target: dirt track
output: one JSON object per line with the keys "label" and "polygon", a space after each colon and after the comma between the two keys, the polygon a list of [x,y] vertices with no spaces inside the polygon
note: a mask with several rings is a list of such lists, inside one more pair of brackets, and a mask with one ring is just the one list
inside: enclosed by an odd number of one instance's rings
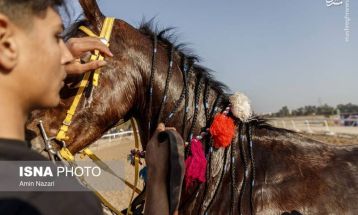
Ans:
{"label": "dirt track", "polygon": [[[116,160],[120,160],[124,165],[124,177],[128,182],[134,183],[134,168],[127,160],[127,155],[129,154],[130,150],[134,148],[134,141],[132,137],[126,137],[122,138],[119,138],[110,142],[107,140],[101,140],[95,144],[91,148],[95,153],[99,157],[104,161]],[[108,191],[101,193],[112,204],[118,209],[123,210],[121,209],[127,208],[129,203],[132,192],[130,188],[123,184],[124,189],[121,191]],[[143,181],[140,179],[137,187],[141,189],[143,188]],[[113,178],[113,180],[119,180],[114,178]],[[101,146],[95,146],[99,144]]]}

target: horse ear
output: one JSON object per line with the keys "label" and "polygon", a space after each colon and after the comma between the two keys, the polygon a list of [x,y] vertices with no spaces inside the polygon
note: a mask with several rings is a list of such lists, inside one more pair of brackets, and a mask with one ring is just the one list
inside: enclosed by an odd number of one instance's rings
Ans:
{"label": "horse ear", "polygon": [[99,26],[104,18],[104,16],[100,10],[96,0],[79,0],[79,2],[82,8],[83,8],[84,14],[86,18],[91,24],[95,26]]}

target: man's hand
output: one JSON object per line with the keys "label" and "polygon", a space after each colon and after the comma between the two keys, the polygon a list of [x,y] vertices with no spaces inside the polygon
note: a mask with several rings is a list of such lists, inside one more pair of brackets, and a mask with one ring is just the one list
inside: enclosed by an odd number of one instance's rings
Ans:
{"label": "man's hand", "polygon": [[[170,152],[171,148],[167,139],[162,142],[158,138],[160,132],[165,131],[176,131],[175,128],[169,127],[165,127],[164,123],[160,123],[157,128],[153,135],[147,144],[145,157],[147,168],[148,166],[148,172],[146,184],[147,189],[146,194],[146,200],[145,198],[146,205],[144,215],[169,215],[169,204],[170,204],[169,200],[174,200],[167,195],[171,195],[169,189],[175,189],[175,187],[167,187],[168,181],[170,175],[169,168],[171,164],[170,157]],[[177,172],[177,176],[182,182],[184,175],[184,167],[182,172]],[[182,150],[183,156],[178,158],[182,160],[184,166],[184,150]],[[174,215],[178,215],[178,209],[176,206],[174,213]],[[178,201],[180,196],[181,184],[177,190],[179,191],[178,196],[179,194]]]}
{"label": "man's hand", "polygon": [[90,54],[90,52],[94,52],[95,50],[99,50],[103,54],[110,57],[113,57],[113,55],[107,46],[101,42],[99,38],[91,37],[85,37],[81,38],[72,38],[68,40],[66,44],[68,48],[73,56],[75,60],[65,66],[67,74],[81,74],[91,70],[94,70],[101,67],[107,65],[106,61],[93,61],[82,64],[79,59],[85,56]]}
{"label": "man's hand", "polygon": [[[164,123],[159,123],[158,126],[153,135],[147,144],[146,149],[146,154],[145,156],[146,164],[148,168],[148,176],[150,175],[155,177],[156,178],[161,178],[165,179],[167,174],[168,174],[169,150],[169,143],[159,142],[158,138],[158,134],[163,131],[170,130],[171,130],[175,131],[176,129],[172,127],[165,127]],[[152,174],[149,173],[154,173]]]}

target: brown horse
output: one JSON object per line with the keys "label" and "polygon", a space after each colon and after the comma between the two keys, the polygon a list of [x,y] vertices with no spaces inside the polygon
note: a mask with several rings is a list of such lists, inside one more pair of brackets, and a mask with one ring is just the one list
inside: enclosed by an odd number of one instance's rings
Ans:
{"label": "brown horse", "polygon": [[[255,117],[246,123],[236,120],[238,129],[231,146],[225,149],[212,149],[210,138],[203,142],[208,161],[206,183],[196,185],[190,190],[183,190],[180,206],[180,214],[358,214],[358,168],[358,146],[334,146],[311,140],[293,132],[272,127],[263,120]],[[198,135],[204,127],[209,125],[215,113],[222,111],[228,103],[228,97],[225,86],[214,80],[209,71],[195,63],[197,58],[189,53],[180,45],[174,45],[166,35],[166,30],[158,33],[151,30],[150,22],[137,29],[121,20],[116,20],[109,47],[116,57],[106,59],[108,63],[101,73],[99,86],[93,89],[93,101],[89,106],[84,98],[74,118],[68,133],[69,139],[66,143],[71,152],[75,153],[94,142],[122,119],[133,117],[137,120],[144,150],[157,122],[164,121],[169,126],[175,127],[185,139],[189,140],[192,135]],[[76,92],[76,85],[82,77],[69,77],[61,93],[61,103],[57,108],[41,111],[34,111],[26,127],[38,137],[40,133],[36,127],[37,120],[43,120],[46,130],[51,136],[55,135],[61,124]],[[99,34],[104,18],[94,0],[80,0],[86,20],[76,24],[69,33],[69,37],[81,37],[85,35],[76,29],[81,23]]]}

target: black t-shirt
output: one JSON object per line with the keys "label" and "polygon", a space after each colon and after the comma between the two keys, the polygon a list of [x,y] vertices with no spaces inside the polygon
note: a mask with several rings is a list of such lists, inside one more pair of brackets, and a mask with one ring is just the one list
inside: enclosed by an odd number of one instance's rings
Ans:
{"label": "black t-shirt", "polygon": [[[79,214],[94,215],[103,214],[100,202],[96,196],[91,191],[85,192],[0,192],[0,214],[3,215],[56,215],[75,215]],[[30,149],[26,143],[22,141],[4,139],[0,139],[0,161],[39,161],[46,160],[42,155]],[[2,175],[3,172],[0,169],[0,184]],[[70,178],[67,180],[76,180]],[[78,182],[78,186],[81,186]]]}

